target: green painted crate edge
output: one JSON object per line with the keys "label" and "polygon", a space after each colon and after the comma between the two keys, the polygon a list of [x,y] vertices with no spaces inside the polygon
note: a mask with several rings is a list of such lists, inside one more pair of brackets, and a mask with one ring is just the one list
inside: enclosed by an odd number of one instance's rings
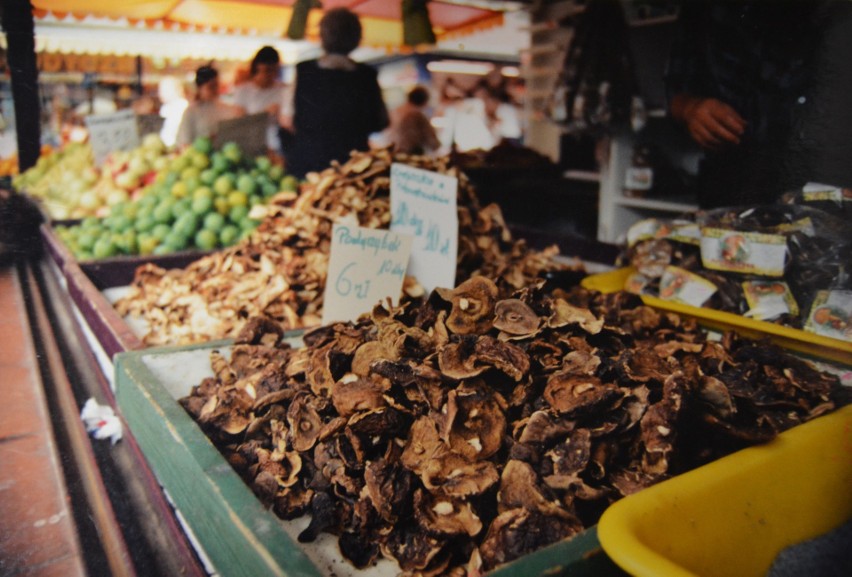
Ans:
{"label": "green painted crate edge", "polygon": [[[163,487],[220,575],[259,577],[269,575],[296,576],[317,576],[323,574],[279,525],[280,519],[264,507],[197,425],[143,363],[142,358],[149,355],[228,347],[233,341],[223,340],[201,344],[173,347],[160,347],[117,354],[115,358],[117,404],[122,414]],[[492,577],[534,576],[619,577],[627,575],[613,563],[602,550],[595,526],[571,539],[553,544],[488,573]],[[254,523],[246,523],[246,514]]]}
{"label": "green painted crate edge", "polygon": [[[143,363],[144,356],[178,349],[158,348],[117,354],[115,358],[116,376],[116,398],[120,410],[161,484],[219,574],[225,576],[318,576],[322,574],[277,523],[274,515],[265,509],[213,445]],[[211,347],[207,344],[178,348],[184,350]]]}

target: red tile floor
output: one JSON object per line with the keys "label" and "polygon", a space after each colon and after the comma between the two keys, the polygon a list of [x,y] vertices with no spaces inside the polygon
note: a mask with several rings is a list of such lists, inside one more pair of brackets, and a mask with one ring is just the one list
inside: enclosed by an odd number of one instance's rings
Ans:
{"label": "red tile floor", "polygon": [[0,268],[0,576],[76,577],[86,575],[85,567],[50,422],[44,391],[40,382],[37,361],[16,268]]}

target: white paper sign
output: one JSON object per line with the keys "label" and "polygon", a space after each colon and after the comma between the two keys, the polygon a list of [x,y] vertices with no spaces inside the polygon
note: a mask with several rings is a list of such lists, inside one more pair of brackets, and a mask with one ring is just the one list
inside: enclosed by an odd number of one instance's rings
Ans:
{"label": "white paper sign", "polygon": [[391,168],[391,230],[412,235],[414,239],[408,274],[415,277],[426,290],[430,291],[436,287],[454,288],[458,247],[457,178],[400,164],[395,162]]}
{"label": "white paper sign", "polygon": [[134,112],[130,108],[113,113],[87,116],[85,120],[89,133],[89,139],[92,149],[95,163],[98,167],[103,163],[109,153],[118,150],[130,150],[139,146],[140,142],[138,127]]}
{"label": "white paper sign", "polygon": [[336,223],[333,227],[328,274],[324,297],[324,303],[322,319],[323,324],[339,321],[356,320],[360,314],[370,311],[379,302],[389,298],[396,304],[400,296],[412,245],[412,237],[391,231],[360,227],[350,224]]}

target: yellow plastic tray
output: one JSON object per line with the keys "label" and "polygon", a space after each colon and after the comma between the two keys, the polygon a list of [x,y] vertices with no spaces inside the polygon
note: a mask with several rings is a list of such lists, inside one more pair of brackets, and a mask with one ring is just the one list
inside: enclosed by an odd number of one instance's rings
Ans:
{"label": "yellow plastic tray", "polygon": [[[852,365],[852,342],[845,341],[763,321],[756,320],[726,312],[672,302],[648,295],[642,295],[642,299],[648,306],[694,318],[705,327],[720,331],[733,330],[747,337],[756,339],[767,337],[773,342],[785,348],[809,355],[845,364]],[[581,284],[586,288],[606,293],[618,291],[624,287],[625,279],[636,270],[628,267],[586,277]]]}
{"label": "yellow plastic tray", "polygon": [[737,576],[746,577],[765,575],[779,552],[786,547],[826,533],[852,518],[852,405],[789,430],[766,445],[746,449],[622,499],[606,510],[598,525],[599,538],[607,555],[624,570],[636,576],[675,577],[698,575],[709,577]]}

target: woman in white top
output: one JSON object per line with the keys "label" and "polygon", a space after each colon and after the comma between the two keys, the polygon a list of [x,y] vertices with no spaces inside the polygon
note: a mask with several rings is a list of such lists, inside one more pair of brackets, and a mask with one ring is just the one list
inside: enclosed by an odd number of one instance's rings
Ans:
{"label": "woman in white top", "polygon": [[190,144],[200,137],[214,137],[219,122],[239,116],[240,112],[236,107],[226,104],[219,99],[219,90],[218,71],[211,66],[202,66],[196,72],[195,80],[196,88],[195,101],[185,110],[177,135],[176,144],[182,147]]}
{"label": "woman in white top", "polygon": [[280,125],[287,126],[292,115],[292,97],[287,86],[278,79],[280,68],[280,56],[276,49],[270,46],[265,46],[256,53],[251,63],[249,81],[237,86],[234,91],[233,101],[243,114],[253,114],[264,112],[269,114],[269,124],[267,132],[267,148],[278,155],[282,153],[279,132]]}

